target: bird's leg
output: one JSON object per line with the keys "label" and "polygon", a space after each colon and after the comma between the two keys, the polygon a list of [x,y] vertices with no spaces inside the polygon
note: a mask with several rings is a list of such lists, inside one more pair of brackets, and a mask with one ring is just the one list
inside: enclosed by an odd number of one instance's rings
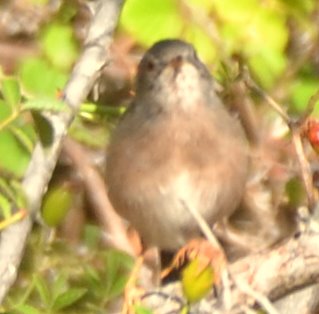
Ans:
{"label": "bird's leg", "polygon": [[160,279],[159,272],[160,268],[158,248],[149,248],[142,253],[136,260],[125,287],[124,296],[124,302],[121,314],[129,314],[134,313],[134,306],[140,302],[141,298],[144,294],[146,289],[152,288],[159,285]]}
{"label": "bird's leg", "polygon": [[161,272],[161,278],[164,278],[175,269],[181,267],[188,260],[192,261],[197,258],[200,266],[198,270],[199,273],[208,266],[211,265],[213,268],[216,275],[215,280],[216,285],[220,284],[220,275],[222,271],[226,268],[227,261],[224,253],[222,249],[214,247],[211,243],[204,239],[199,238],[192,240],[179,250],[175,256],[171,264]]}

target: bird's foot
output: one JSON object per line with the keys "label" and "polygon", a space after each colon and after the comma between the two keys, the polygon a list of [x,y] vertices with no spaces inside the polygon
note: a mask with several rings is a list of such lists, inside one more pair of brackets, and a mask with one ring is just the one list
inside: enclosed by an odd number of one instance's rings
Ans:
{"label": "bird's foot", "polygon": [[170,274],[174,269],[179,268],[187,262],[196,259],[198,260],[198,273],[200,273],[209,266],[213,268],[215,275],[215,284],[219,285],[220,281],[220,275],[223,269],[225,269],[227,264],[227,260],[223,251],[219,248],[214,247],[211,243],[204,239],[193,239],[178,251],[173,260],[171,264],[161,272],[161,278],[164,278]]}

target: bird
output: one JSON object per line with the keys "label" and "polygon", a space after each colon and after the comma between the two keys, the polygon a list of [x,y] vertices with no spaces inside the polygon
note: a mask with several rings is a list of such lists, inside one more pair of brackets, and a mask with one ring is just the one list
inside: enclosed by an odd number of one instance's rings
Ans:
{"label": "bird", "polygon": [[175,252],[192,240],[202,236],[199,225],[187,208],[192,208],[203,218],[211,229],[218,223],[229,218],[238,206],[244,193],[249,167],[249,146],[242,126],[238,117],[226,108],[215,90],[215,81],[208,69],[199,58],[196,51],[192,45],[179,39],[166,39],[156,43],[146,52],[138,66],[135,87],[135,94],[128,108],[112,132],[107,150],[106,177],[109,198],[115,210],[137,230],[145,247],[156,247],[161,250]]}

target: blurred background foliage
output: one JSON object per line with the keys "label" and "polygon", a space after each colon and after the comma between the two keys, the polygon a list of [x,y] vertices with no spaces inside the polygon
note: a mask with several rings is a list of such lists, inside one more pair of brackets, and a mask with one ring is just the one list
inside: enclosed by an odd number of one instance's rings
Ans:
{"label": "blurred background foliage", "polygon": [[[193,43],[199,54],[222,86],[238,79],[238,59],[248,67],[254,79],[270,94],[286,107],[291,114],[300,114],[305,108],[310,97],[319,87],[319,2],[313,0],[126,0],[112,47],[113,62],[105,68],[94,91],[83,105],[70,130],[70,136],[81,142],[92,157],[92,162],[103,169],[105,150],[110,130],[130,100],[136,66],[144,50],[158,40],[166,38],[179,38]],[[24,175],[36,140],[40,139],[44,145],[50,141],[50,126],[42,113],[67,110],[61,99],[62,91],[73,65],[79,56],[87,28],[92,17],[90,8],[94,6],[94,1],[76,0],[2,0],[0,6],[0,217],[4,222],[27,206],[18,183]],[[131,260],[118,252],[106,250],[103,245],[103,233],[90,209],[81,181],[66,157],[62,154],[42,207],[44,223],[34,230],[18,280],[2,309],[6,313],[102,313],[122,291]],[[304,201],[299,180],[294,177],[285,182],[285,196],[288,200],[289,206],[296,207]],[[275,127],[277,119],[271,110],[260,109],[260,101],[256,100],[256,107],[263,123],[273,125],[265,131],[287,136]],[[319,114],[315,109],[314,116]]]}

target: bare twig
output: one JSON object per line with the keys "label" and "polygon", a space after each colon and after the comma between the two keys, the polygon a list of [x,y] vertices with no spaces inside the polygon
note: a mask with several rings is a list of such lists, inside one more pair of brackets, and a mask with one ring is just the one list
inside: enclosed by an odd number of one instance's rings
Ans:
{"label": "bare twig", "polygon": [[64,140],[63,149],[75,166],[77,170],[81,175],[89,197],[92,203],[99,221],[107,232],[107,241],[110,245],[126,252],[131,255],[135,255],[134,249],[126,236],[127,232],[122,220],[114,210],[108,199],[106,186],[98,171],[93,167],[89,158],[80,145],[68,137]]}
{"label": "bare twig", "polygon": [[292,139],[298,160],[300,166],[302,179],[307,193],[308,203],[310,210],[311,210],[315,207],[316,200],[314,192],[312,176],[310,166],[308,161],[305,155],[302,143],[300,132],[300,128],[295,126],[291,126],[290,128],[292,133]]}
{"label": "bare twig", "polygon": [[271,107],[280,115],[287,124],[289,124],[290,120],[290,118],[287,114],[285,110],[283,110],[281,106],[271,97],[261,88],[256,84],[252,78],[251,78],[247,69],[243,69],[243,73],[242,73],[244,80],[248,87],[258,93],[262,98],[266,100]]}
{"label": "bare twig", "polygon": [[230,103],[235,107],[239,114],[240,119],[246,133],[248,139],[251,144],[258,147],[260,143],[260,126],[259,128],[260,123],[257,118],[256,109],[251,99],[247,95],[247,87],[242,79],[238,79],[231,85],[227,94],[230,94]]}
{"label": "bare twig", "polygon": [[267,311],[268,314],[279,314],[277,310],[266,296],[254,290],[245,282],[238,280],[236,280],[236,284],[239,289],[244,293],[249,296],[255,301],[259,303],[259,304],[263,309]]}
{"label": "bare twig", "polygon": [[248,86],[259,93],[267,102],[283,119],[287,124],[290,129],[292,136],[292,140],[300,167],[301,173],[302,178],[307,195],[309,209],[313,210],[314,207],[317,200],[314,192],[312,179],[312,175],[309,163],[305,155],[300,133],[302,124],[304,124],[313,110],[315,105],[319,98],[319,90],[310,98],[307,108],[304,114],[300,119],[296,121],[291,118],[274,99],[258,86],[251,78],[247,70],[244,70],[243,75],[245,81]]}
{"label": "bare twig", "polygon": [[201,231],[206,238],[210,243],[210,244],[216,248],[219,248],[222,252],[223,250],[219,242],[218,242],[211,229],[205,220],[199,212],[193,208],[189,206],[182,200],[180,200],[183,206],[192,216],[198,225]]}
{"label": "bare twig", "polygon": [[48,116],[52,125],[54,132],[54,136],[51,146],[44,149],[39,142],[35,147],[29,167],[23,182],[23,186],[29,203],[30,215],[21,221],[4,230],[1,234],[0,251],[0,303],[2,302],[8,290],[15,280],[17,274],[17,270],[21,261],[26,241],[32,227],[33,219],[39,208],[41,203],[42,197],[46,190],[60,152],[62,140],[80,105],[87,95],[97,76],[99,71],[110,57],[106,58],[112,39],[112,35],[117,23],[120,11],[123,4],[123,0],[101,0],[97,2],[96,12],[88,33],[83,54],[78,62],[75,66],[70,79],[65,88],[64,93],[66,102],[72,109],[72,111],[67,111],[57,114]]}

